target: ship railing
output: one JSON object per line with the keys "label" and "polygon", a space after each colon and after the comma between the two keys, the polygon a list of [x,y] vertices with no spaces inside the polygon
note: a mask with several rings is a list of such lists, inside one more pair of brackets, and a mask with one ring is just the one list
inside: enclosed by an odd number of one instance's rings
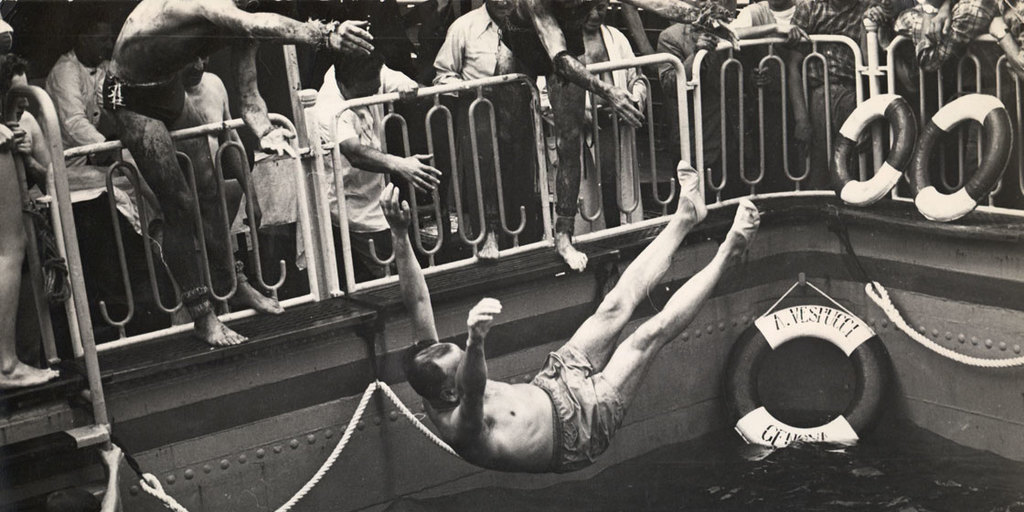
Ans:
{"label": "ship railing", "polygon": [[[84,368],[88,393],[84,393],[91,406],[92,424],[75,428],[68,432],[80,447],[106,442],[109,438],[109,422],[90,316],[90,309],[86,293],[69,188],[56,110],[48,95],[40,87],[14,85],[5,98],[6,122],[16,122],[17,104],[21,98],[28,99],[27,111],[35,117],[43,132],[50,161],[50,167],[46,176],[46,195],[34,199],[30,197],[22,156],[15,155],[19,185],[24,207],[30,207],[31,202],[48,206],[49,216],[58,255],[67,264],[70,294],[62,301],[71,335],[71,354]],[[52,366],[61,361],[54,335],[49,306],[42,283],[44,269],[40,261],[35,228],[32,220],[25,218],[27,256],[29,272],[29,282],[45,357]]]}
{"label": "ship railing", "polygon": [[[460,161],[455,115],[469,115],[474,122],[465,123],[474,155],[481,146],[488,148],[482,157],[493,164],[499,220],[498,229],[512,239],[512,247],[499,251],[502,258],[540,247],[551,247],[552,222],[550,175],[539,92],[533,80],[523,74],[510,74],[450,84],[419,88],[413,95],[383,94],[345,101],[341,110],[379,105],[385,108],[379,135],[384,151],[404,157],[412,154],[409,139],[410,126],[424,130],[432,164],[452,179],[454,206],[451,217],[458,230],[455,235],[443,229],[441,199],[436,190],[423,205],[411,184],[401,183],[414,213],[410,230],[414,250],[425,264],[424,273],[430,274],[473,265],[484,241],[484,231],[478,228],[475,234],[470,232],[472,225],[485,226],[484,203],[490,194],[480,188],[480,157],[468,165]],[[613,145],[617,161],[622,159],[621,151],[632,151],[630,168],[617,174],[621,183],[636,188],[632,198],[618,198],[615,214],[632,214],[642,220],[639,186],[642,173],[649,174],[653,200],[663,215],[676,194],[676,180],[669,178],[669,192],[659,191],[658,168],[675,169],[675,162],[659,162],[656,150],[655,112],[649,79],[640,72],[631,82],[645,82],[648,93],[641,107],[646,112],[644,124],[635,131],[611,116],[610,136],[604,136],[606,128],[598,125],[600,101],[591,102],[594,136],[590,141],[597,161],[603,144]],[[331,206],[327,190],[345,191],[344,173],[325,171],[317,190],[321,237],[333,241],[332,215],[336,218],[341,254],[334,254],[333,243],[323,243],[321,255],[331,296],[392,284],[397,278],[389,270],[395,255],[377,253],[377,248],[371,244],[371,258],[387,272],[386,277],[357,282],[354,270],[354,257],[343,193],[336,193],[336,206]],[[502,159],[493,93],[503,87],[526,87],[530,96],[527,110],[516,111],[522,121],[532,125],[533,146],[531,155],[516,155],[520,160]],[[677,82],[679,108],[680,151],[684,159],[690,159],[687,89],[683,64],[673,55],[659,54],[587,66],[591,71],[608,76],[617,71],[668,63],[679,78]],[[527,226],[526,205],[505,203],[502,187],[502,175],[520,174],[525,166],[535,175],[521,178],[535,180],[539,202],[541,233],[538,240],[520,244],[519,236]],[[580,205],[580,217],[593,224],[602,214],[599,168],[581,186],[593,188]],[[325,143],[315,162],[318,169],[340,169],[343,157],[337,144]],[[396,104],[414,98],[433,103],[422,119],[408,119],[396,110]],[[452,93],[473,97],[467,110],[455,113],[441,100]],[[458,244],[472,252],[470,256],[444,261],[436,256],[443,246]],[[470,198],[463,197],[460,191],[461,179],[466,171],[473,173],[477,185]],[[309,92],[303,94],[307,123],[317,116],[314,94]],[[423,238],[425,219],[438,227],[436,238],[429,243]],[[401,148],[387,148],[389,130],[396,127]],[[466,211],[466,204],[477,205],[476,219]],[[524,165],[521,159],[530,159],[533,165]],[[335,128],[340,112],[330,126]],[[327,139],[337,140],[332,132]],[[491,144],[479,144],[487,138]],[[329,264],[339,259],[340,265]]]}
{"label": "ship railing", "polygon": [[[877,76],[884,76],[885,92],[903,95],[915,109],[920,131],[933,115],[947,103],[964,94],[979,93],[993,95],[1003,102],[1012,121],[1014,151],[1009,166],[986,200],[979,202],[979,209],[1019,215],[1024,204],[1024,146],[1020,138],[1024,134],[1021,78],[1010,70],[1010,64],[995,38],[989,35],[982,35],[972,42],[965,53],[954,63],[949,63],[934,72],[917,68],[912,39],[898,35],[886,46],[871,36],[876,30],[869,24],[869,51],[874,45],[879,59],[868,63],[870,67],[878,70]],[[982,158],[982,141],[978,123],[971,121],[956,129],[955,151],[944,151],[945,158],[936,158],[938,180],[933,184],[944,193],[950,193],[963,186]],[[897,59],[903,50],[912,60],[909,66],[917,72],[916,80],[901,80],[897,72]],[[909,190],[905,187],[894,187],[891,197],[903,201],[911,201]]]}
{"label": "ship railing", "polygon": [[[166,266],[158,238],[150,229],[151,221],[143,191],[144,176],[132,160],[119,157],[114,163],[106,167],[106,190],[112,228],[111,242],[116,245],[117,259],[123,290],[123,298],[97,297],[101,320],[117,331],[117,340],[98,345],[101,352],[127,345],[191,330],[193,325],[183,310],[180,289]],[[262,263],[260,234],[252,202],[245,199],[245,222],[229,238],[227,254],[211,254],[206,246],[204,221],[198,214],[195,229],[196,256],[203,282],[211,291],[211,299],[223,321],[248,317],[256,313],[250,309],[232,310],[229,301],[237,291],[238,277],[233,271],[230,283],[212,283],[211,258],[228,258],[222,264],[234,269],[234,234],[241,233],[246,238],[245,249],[249,262],[245,271],[254,287],[268,292],[286,308],[318,299],[318,280],[319,262],[308,265],[305,275],[287,276],[285,261],[279,260],[277,272],[267,272]],[[196,188],[197,172],[208,172],[213,174],[222,225],[215,228],[224,233],[232,233],[233,219],[228,218],[224,161],[230,152],[235,152],[248,177],[243,185],[244,198],[254,197],[254,185],[243,146],[235,141],[227,140],[214,149],[205,140],[244,126],[244,121],[236,119],[172,131],[172,140],[203,139],[203,148],[208,148],[211,168],[198,169],[196,160],[205,161],[198,153],[177,152],[178,161],[189,185],[192,203],[196,212],[201,212],[199,194]],[[115,193],[115,181],[120,176],[127,178],[133,192],[131,199],[138,213],[138,234],[141,238],[146,266],[145,276],[132,275],[128,262]],[[276,157],[284,163],[274,168],[276,172],[290,173],[295,183],[297,229],[306,246],[306,254],[314,254],[304,166],[302,161],[311,159],[309,148],[293,148],[297,155]],[[165,314],[170,322],[180,319],[176,325],[134,333],[131,324],[139,306],[134,285],[143,280],[148,281],[151,302],[146,305]],[[58,160],[107,153],[123,154],[121,141],[111,141],[67,149]],[[287,280],[307,280],[310,292],[291,297],[279,297],[277,292]],[[76,304],[85,302],[86,286],[79,261],[72,272],[72,288],[82,297]],[[293,122],[278,114],[270,114],[271,123],[296,131]],[[86,312],[81,330],[87,330],[92,338],[93,327]],[[65,231],[66,244],[74,246],[77,253],[78,240]],[[58,182],[68,186],[66,173],[56,173]],[[72,342],[77,344],[82,335],[72,334]]]}
{"label": "ship railing", "polygon": [[[807,181],[812,173],[827,174],[827,169],[812,169],[809,151],[805,150],[803,155],[794,155],[795,145],[790,122],[793,118],[786,53],[795,49],[804,55],[799,64],[801,93],[810,118],[810,97],[809,70],[812,65],[822,67],[825,125],[830,127],[834,123],[831,101],[833,77],[830,72],[825,51],[827,45],[851,53],[856,75],[865,71],[863,54],[859,45],[847,36],[811,35],[810,40],[789,46],[783,37],[769,37],[739,41],[740,51],[723,41],[714,52],[702,49],[695,54],[689,87],[693,89],[693,108],[694,166],[706,173],[707,190],[713,194],[712,204],[741,196],[792,191],[814,191]],[[746,70],[751,67],[762,74],[773,70],[778,81],[777,91],[772,91],[762,83],[755,82],[756,96],[751,100],[745,85],[750,75]],[[718,133],[705,133],[705,111],[708,107],[716,109],[720,120]],[[709,142],[705,137],[715,137],[720,145],[718,163],[706,162],[705,148]],[[854,79],[853,86],[856,102],[860,105],[866,98],[863,79]],[[861,154],[859,163],[861,179],[865,179],[869,167],[868,156]],[[831,130],[825,130],[826,155],[831,155],[834,143]],[[712,53],[717,53],[719,66],[710,66]],[[875,128],[872,136],[880,142],[882,134]],[[760,52],[752,62],[750,48]],[[718,78],[717,85],[709,78],[713,75]],[[753,101],[757,109],[746,108]],[[712,100],[716,94],[718,98],[717,104]]]}

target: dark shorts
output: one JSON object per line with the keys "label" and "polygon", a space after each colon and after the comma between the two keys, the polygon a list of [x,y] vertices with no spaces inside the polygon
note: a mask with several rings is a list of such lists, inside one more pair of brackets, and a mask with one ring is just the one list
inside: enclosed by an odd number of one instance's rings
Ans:
{"label": "dark shorts", "polygon": [[[536,29],[530,20],[511,19],[501,30],[501,40],[509,49],[522,69],[518,70],[534,76],[547,76],[554,72],[553,64],[537,33]],[[561,26],[565,38],[568,52],[575,57],[579,57],[585,54],[585,48],[582,30],[582,26],[571,27]]]}
{"label": "dark shorts", "polygon": [[554,446],[550,470],[559,473],[569,472],[581,469],[593,463],[607,448],[625,413],[624,403],[617,391],[598,373],[594,374],[594,367],[584,355],[569,347],[564,347],[550,354],[545,365],[531,383],[546,392],[552,400],[554,429]]}
{"label": "dark shorts", "polygon": [[174,78],[164,82],[154,84],[136,85],[125,82],[115,76],[108,76],[103,83],[103,107],[112,112],[123,109],[129,110],[136,113],[162,122],[169,127],[181,117],[185,104],[185,91],[179,76],[175,74]]}

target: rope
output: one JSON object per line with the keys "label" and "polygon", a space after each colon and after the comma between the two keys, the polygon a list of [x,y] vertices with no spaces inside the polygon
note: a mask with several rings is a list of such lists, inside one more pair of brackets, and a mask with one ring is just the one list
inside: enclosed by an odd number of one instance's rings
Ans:
{"label": "rope", "polygon": [[891,321],[904,332],[907,336],[942,356],[966,365],[987,368],[1006,368],[1024,365],[1024,357],[997,359],[989,359],[970,356],[953,351],[934,342],[908,325],[892,302],[887,291],[880,283],[873,281],[865,286],[866,293],[886,314]]}
{"label": "rope", "polygon": [[44,289],[50,304],[59,304],[69,300],[71,293],[68,280],[68,270],[65,260],[60,255],[51,225],[48,218],[42,213],[36,203],[30,202],[23,210],[32,220],[35,228],[38,253],[44,273]]}
{"label": "rope", "polygon": [[[368,385],[342,437],[332,452],[311,479],[289,500],[275,511],[278,512],[287,512],[293,507],[315,487],[336,461],[348,443],[365,411],[370,399],[376,390],[381,390],[387,398],[391,400],[411,423],[433,443],[455,457],[460,457],[455,450],[429,430],[404,404],[386,383],[376,380]],[[166,508],[175,512],[189,512],[170,496],[165,493],[158,479],[153,475],[148,473],[141,476],[140,486],[144,491],[160,501]]]}

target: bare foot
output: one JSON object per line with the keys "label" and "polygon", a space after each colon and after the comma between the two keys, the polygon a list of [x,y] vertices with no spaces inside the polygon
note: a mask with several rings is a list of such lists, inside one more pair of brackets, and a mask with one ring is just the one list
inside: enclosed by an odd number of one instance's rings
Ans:
{"label": "bare foot", "polygon": [[572,269],[578,272],[582,272],[586,267],[588,259],[586,255],[573,247],[571,243],[571,234],[555,232],[555,240],[556,250],[563,258],[568,266]]}
{"label": "bare foot", "polygon": [[240,344],[246,342],[248,339],[227,327],[211,312],[210,312],[195,320],[195,335],[207,343],[212,346],[227,346]]}
{"label": "bare foot", "polygon": [[760,217],[756,206],[749,199],[742,199],[738,205],[734,221],[720,249],[725,251],[729,257],[738,257],[745,251],[754,238],[759,227]]}
{"label": "bare foot", "polygon": [[681,160],[677,166],[677,179],[680,187],[679,196],[679,202],[677,208],[677,214],[681,214],[692,215],[694,224],[701,222],[707,216],[707,210],[704,199],[703,192],[700,188],[700,173],[684,160]]}
{"label": "bare foot", "polygon": [[235,307],[240,306],[256,310],[257,312],[277,315],[283,313],[284,309],[277,300],[263,295],[256,290],[249,283],[239,280],[235,295],[230,300],[231,305]]}
{"label": "bare foot", "polygon": [[12,368],[0,370],[0,389],[12,389],[28,387],[42,384],[58,377],[60,372],[48,369],[41,369],[30,366],[17,360]]}
{"label": "bare foot", "polygon": [[499,250],[497,242],[497,238],[493,231],[489,230],[484,241],[483,247],[482,247],[477,256],[482,262],[493,263],[497,262],[499,258]]}

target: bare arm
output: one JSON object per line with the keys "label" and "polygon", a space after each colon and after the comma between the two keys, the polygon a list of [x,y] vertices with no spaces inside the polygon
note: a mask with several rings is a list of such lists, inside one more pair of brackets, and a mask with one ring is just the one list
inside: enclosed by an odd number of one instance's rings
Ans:
{"label": "bare arm", "polygon": [[496,299],[484,298],[469,313],[467,320],[468,336],[466,350],[457,372],[456,379],[460,394],[460,400],[458,424],[460,437],[469,436],[478,433],[484,428],[483,415],[483,401],[488,375],[484,348],[485,338],[496,315],[500,314],[502,306]]}
{"label": "bare arm", "polygon": [[655,52],[647,36],[637,8],[632,5],[626,4],[622,4],[622,14],[628,30],[632,39],[635,44],[640,55],[649,55]]}
{"label": "bare arm", "polygon": [[807,106],[803,93],[801,65],[803,61],[803,54],[792,48],[785,56],[787,79],[787,91],[794,118],[795,130],[795,138],[806,145],[810,142],[811,131]]}
{"label": "bare arm", "polygon": [[432,155],[415,155],[404,158],[382,152],[370,146],[361,144],[357,138],[350,138],[339,142],[339,148],[352,165],[364,171],[393,174],[401,177],[410,182],[419,189],[430,192],[435,189],[439,182],[441,171],[423,162],[430,159]]}
{"label": "bare arm", "polygon": [[689,21],[689,16],[692,15],[691,11],[697,6],[696,2],[688,0],[623,0],[623,3],[654,12],[660,16],[673,21],[681,22],[685,22]]}
{"label": "bare arm", "polygon": [[283,127],[274,127],[269,118],[266,105],[258,90],[257,81],[256,54],[258,50],[258,43],[254,40],[248,40],[232,46],[232,58],[238,83],[242,111],[241,115],[246,124],[259,139],[261,150],[298,157],[289,141],[295,137],[294,133]]}
{"label": "bare arm", "polygon": [[366,22],[347,21],[341,24],[320,22],[315,20],[301,22],[281,15],[269,13],[248,13],[238,8],[232,0],[197,0],[187,5],[182,4],[181,7],[193,10],[201,16],[229,33],[250,38],[288,44],[302,44],[326,48],[334,51],[351,54],[369,54],[373,49],[371,42],[373,38],[364,28]]}
{"label": "bare arm", "polygon": [[399,205],[399,190],[392,184],[387,184],[381,195],[380,204],[391,230],[394,242],[395,260],[398,271],[402,300],[412,321],[413,333],[416,340],[437,340],[438,338],[429,292],[421,268],[415,258],[408,236],[408,229],[411,217],[408,203],[403,201]]}
{"label": "bare arm", "polygon": [[120,468],[121,461],[124,457],[122,451],[118,446],[111,444],[110,448],[101,450],[103,461],[107,468],[108,476],[108,480],[101,507],[101,512],[116,512],[121,510],[121,506],[118,483],[118,475]]}

